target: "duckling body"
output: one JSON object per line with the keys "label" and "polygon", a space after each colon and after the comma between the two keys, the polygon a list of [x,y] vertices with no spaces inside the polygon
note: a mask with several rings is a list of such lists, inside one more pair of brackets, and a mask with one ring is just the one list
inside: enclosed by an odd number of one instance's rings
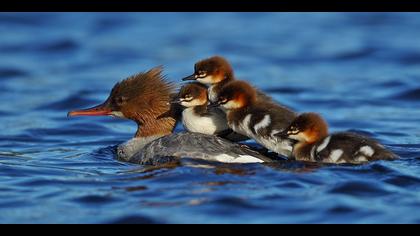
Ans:
{"label": "duckling body", "polygon": [[279,154],[290,157],[292,152],[292,144],[291,140],[283,138],[277,135],[285,130],[291,122],[296,117],[296,113],[285,107],[270,101],[257,100],[257,92],[255,88],[243,81],[236,80],[231,82],[223,87],[218,96],[216,104],[222,108],[226,113],[229,127],[237,133],[248,136],[266,148]]}
{"label": "duckling body", "polygon": [[392,160],[399,157],[388,150],[377,141],[365,136],[359,134],[347,132],[341,132],[329,134],[327,130],[328,126],[321,116],[315,113],[303,113],[294,120],[288,128],[284,131],[285,137],[291,138],[297,141],[293,148],[293,156],[297,159],[295,160],[328,163],[346,163],[359,164],[377,160]]}

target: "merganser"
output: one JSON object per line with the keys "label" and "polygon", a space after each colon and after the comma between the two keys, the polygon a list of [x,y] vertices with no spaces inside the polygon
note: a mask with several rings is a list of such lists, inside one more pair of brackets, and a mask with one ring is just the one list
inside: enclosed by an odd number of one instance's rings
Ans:
{"label": "merganser", "polygon": [[172,160],[182,158],[203,159],[209,161],[215,161],[233,163],[246,163],[269,162],[273,160],[259,153],[248,148],[216,136],[196,133],[180,133],[172,134],[178,118],[178,113],[174,107],[170,102],[174,93],[175,85],[169,82],[161,75],[162,67],[156,67],[144,73],[140,73],[130,77],[120,82],[115,85],[106,101],[100,105],[87,109],[68,112],[68,116],[111,116],[130,119],[136,122],[138,126],[137,132],[133,138],[117,147],[117,157],[119,160],[141,164],[148,164],[153,165]]}
{"label": "merganser", "polygon": [[328,134],[328,126],[324,119],[319,114],[313,113],[303,113],[297,117],[283,133],[284,137],[291,139],[298,140],[293,149],[293,154],[296,159],[302,161],[333,163],[347,163],[358,164],[376,160],[392,160],[397,158],[397,155],[386,149],[376,141],[367,137],[354,133],[344,132]]}
{"label": "merganser", "polygon": [[[192,80],[196,80],[196,81],[209,86],[208,91],[208,97],[211,102],[215,102],[217,100],[218,94],[223,87],[224,86],[235,79],[234,73],[232,67],[228,61],[224,58],[220,56],[214,56],[209,58],[199,61],[194,65],[194,72],[193,74],[182,79],[183,81]],[[257,98],[268,101],[273,99],[259,90],[257,90]]]}
{"label": "merganser", "polygon": [[291,157],[292,151],[292,140],[283,138],[277,135],[285,130],[298,114],[289,109],[273,102],[262,100],[257,100],[257,94],[254,87],[244,81],[236,80],[225,85],[219,93],[217,101],[209,106],[220,106],[226,112],[229,127],[239,134],[245,135],[253,139],[266,148],[279,154],[287,157]]}
{"label": "merganser", "polygon": [[208,108],[208,102],[207,87],[200,83],[194,82],[182,86],[178,95],[172,102],[183,106],[184,108],[182,114],[182,122],[186,130],[193,132],[219,136],[227,139],[231,141],[243,141],[248,139],[248,137],[235,133],[229,127],[227,123],[226,114],[218,108]]}

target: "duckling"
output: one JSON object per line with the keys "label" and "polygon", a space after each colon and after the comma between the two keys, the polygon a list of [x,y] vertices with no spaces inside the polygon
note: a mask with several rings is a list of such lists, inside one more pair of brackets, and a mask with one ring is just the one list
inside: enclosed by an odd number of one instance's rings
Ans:
{"label": "duckling", "polygon": [[227,123],[226,114],[221,110],[217,108],[207,108],[208,102],[207,87],[199,82],[194,82],[186,84],[182,87],[176,99],[172,101],[172,103],[179,104],[184,107],[182,114],[182,122],[185,129],[191,132],[193,132],[220,136],[232,141],[242,141],[248,139],[248,137],[234,133],[229,127]]}
{"label": "duckling", "polygon": [[297,142],[294,146],[293,151],[294,156],[297,160],[304,161],[330,163],[346,163],[359,164],[377,160],[393,160],[399,157],[385,148],[383,145],[372,139],[358,134],[347,132],[343,132],[328,134],[328,126],[325,120],[317,113],[303,113],[296,118],[282,134],[286,138],[297,140]]}
{"label": "duckling", "polygon": [[[208,91],[208,97],[211,102],[215,102],[221,89],[228,83],[235,80],[234,73],[232,67],[228,61],[224,58],[220,56],[214,56],[197,62],[194,66],[194,72],[193,74],[182,79],[183,81],[190,80],[194,80],[205,85],[209,86]],[[257,98],[267,101],[272,101],[272,98],[261,91],[257,89]]]}
{"label": "duckling", "polygon": [[261,99],[257,99],[257,90],[245,81],[235,80],[225,85],[220,91],[216,102],[209,106],[219,106],[224,110],[227,115],[228,126],[234,131],[253,139],[266,148],[283,156],[290,157],[292,153],[292,140],[283,138],[277,135],[284,131],[295,118],[296,113],[285,107],[270,101],[266,101]]}

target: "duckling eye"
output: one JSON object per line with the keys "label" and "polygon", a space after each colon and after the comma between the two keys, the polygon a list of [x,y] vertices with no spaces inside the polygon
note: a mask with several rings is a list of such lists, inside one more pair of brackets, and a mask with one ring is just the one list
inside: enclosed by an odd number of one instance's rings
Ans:
{"label": "duckling eye", "polygon": [[228,101],[228,99],[223,97],[219,99],[219,103],[222,104],[226,104]]}
{"label": "duckling eye", "polygon": [[185,101],[189,101],[193,100],[193,98],[190,94],[186,94],[183,98]]}
{"label": "duckling eye", "polygon": [[199,77],[202,78],[207,76],[207,72],[205,71],[199,71],[198,74]]}

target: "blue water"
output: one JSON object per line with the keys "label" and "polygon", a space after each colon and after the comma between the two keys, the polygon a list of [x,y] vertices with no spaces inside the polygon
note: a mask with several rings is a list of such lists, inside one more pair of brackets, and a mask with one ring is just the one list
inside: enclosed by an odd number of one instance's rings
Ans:
{"label": "blue water", "polygon": [[[279,13],[273,14],[235,13],[138,13],[64,13],[54,14],[0,13],[0,223],[332,223],[420,223],[420,13],[315,13]],[[374,137],[401,156],[400,160],[390,162],[380,161],[360,166],[312,165],[293,162],[281,162],[273,164],[216,164],[207,169],[188,165],[148,167],[120,162],[114,159],[114,146],[132,137],[136,129],[134,122],[108,117],[66,118],[67,111],[97,104],[106,98],[114,83],[128,76],[162,64],[169,79],[175,81],[192,73],[194,62],[216,54],[224,56],[231,61],[238,77],[251,82],[281,102],[299,111],[317,111],[328,120],[332,131],[352,130]]]}

